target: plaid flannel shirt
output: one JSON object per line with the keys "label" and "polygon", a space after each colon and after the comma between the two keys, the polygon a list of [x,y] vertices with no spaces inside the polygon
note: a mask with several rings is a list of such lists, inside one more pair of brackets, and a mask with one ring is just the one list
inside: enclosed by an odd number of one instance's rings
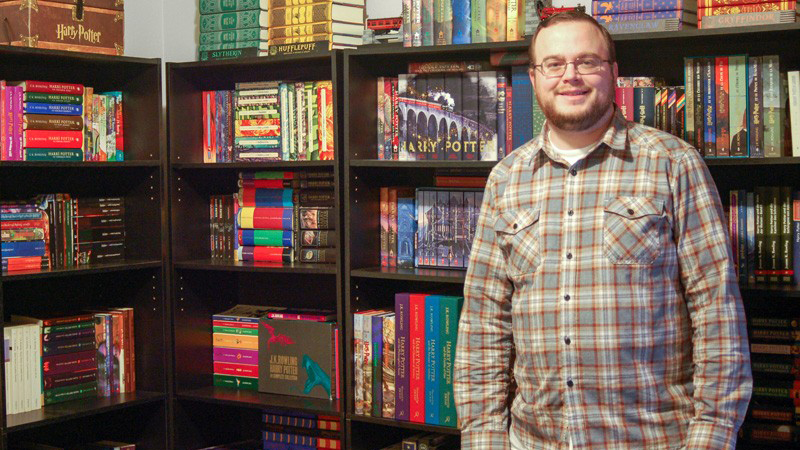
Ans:
{"label": "plaid flannel shirt", "polygon": [[[507,449],[509,414],[514,431],[527,449],[564,449],[570,437],[576,449],[732,449],[749,401],[752,385],[745,319],[720,198],[706,165],[695,149],[671,135],[625,120],[618,110],[599,147],[571,167],[548,147],[546,130],[499,163],[489,176],[465,282],[465,303],[460,322],[454,376],[454,391],[462,434],[462,449]],[[517,389],[510,394],[511,364]]]}

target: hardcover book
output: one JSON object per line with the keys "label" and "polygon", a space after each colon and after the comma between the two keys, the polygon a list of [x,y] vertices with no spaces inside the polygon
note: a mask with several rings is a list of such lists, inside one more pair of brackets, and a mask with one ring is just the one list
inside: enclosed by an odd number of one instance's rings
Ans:
{"label": "hardcover book", "polygon": [[338,365],[334,343],[338,328],[336,323],[322,322],[281,320],[262,318],[260,322],[259,343],[259,374],[258,391],[263,392],[308,397],[332,400],[337,398],[338,390],[336,385]]}

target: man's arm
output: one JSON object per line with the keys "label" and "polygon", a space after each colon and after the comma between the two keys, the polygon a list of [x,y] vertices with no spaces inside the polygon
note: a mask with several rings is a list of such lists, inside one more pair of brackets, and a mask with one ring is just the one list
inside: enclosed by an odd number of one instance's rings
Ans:
{"label": "man's arm", "polygon": [[497,177],[492,176],[487,186],[471,251],[464,289],[465,301],[460,320],[454,371],[454,393],[461,430],[461,449],[509,449],[507,424],[508,420],[507,396],[509,387],[509,368],[512,344],[511,315],[511,297],[514,289],[505,273],[505,263],[501,250],[497,244],[494,228],[497,204],[503,189],[497,183]]}
{"label": "man's arm", "polygon": [[745,318],[723,211],[717,190],[705,164],[695,150],[691,149],[677,163],[672,186],[675,222],[673,226],[686,302],[691,320],[694,370],[694,417],[690,424],[687,449],[722,449],[735,448],[736,433],[744,418],[752,390],[752,381]]}

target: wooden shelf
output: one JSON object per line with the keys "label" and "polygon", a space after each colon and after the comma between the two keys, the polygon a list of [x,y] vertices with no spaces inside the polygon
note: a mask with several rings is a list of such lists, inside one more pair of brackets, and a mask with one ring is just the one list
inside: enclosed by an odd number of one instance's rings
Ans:
{"label": "wooden shelf", "polygon": [[348,413],[346,418],[350,421],[369,423],[400,428],[446,434],[459,435],[461,431],[457,428],[440,426],[422,423],[404,421],[352,414]]}
{"label": "wooden shelf", "polygon": [[161,393],[137,391],[133,393],[123,394],[110,397],[96,397],[80,399],[51,405],[32,411],[6,416],[7,424],[6,432],[11,433],[83,417],[102,414],[111,411],[144,404],[164,401],[166,396]]}
{"label": "wooden shelf", "polygon": [[332,168],[338,164],[335,160],[325,160],[323,161],[274,161],[252,162],[203,163],[186,163],[176,162],[171,164],[172,169],[187,170],[234,170],[275,169],[284,169],[291,170],[305,168]]}
{"label": "wooden shelf", "polygon": [[312,414],[337,415],[341,412],[338,401],[333,401],[285,395],[270,394],[247,390],[242,390],[220,387],[209,386],[197,389],[183,390],[176,393],[177,400],[187,400],[210,403],[239,406],[249,408],[257,408],[272,407],[293,410]]}
{"label": "wooden shelf", "polygon": [[246,262],[226,260],[206,259],[202,260],[198,260],[175,262],[172,265],[177,269],[199,270],[222,271],[259,272],[304,274],[335,275],[337,272],[335,264],[320,264],[300,263],[286,264],[262,262]]}
{"label": "wooden shelf", "polygon": [[349,276],[353,277],[394,280],[403,280],[462,284],[464,281],[466,271],[462,269],[440,269],[428,268],[400,269],[380,267],[372,267],[374,268],[352,269]]}
{"label": "wooden shelf", "polygon": [[56,168],[60,169],[67,168],[76,169],[74,168],[95,170],[98,169],[109,169],[132,168],[142,167],[143,168],[156,168],[160,167],[160,161],[154,160],[133,160],[131,161],[107,161],[103,162],[95,161],[69,161],[65,162],[49,161],[0,161],[0,167],[26,168],[35,169],[39,168],[44,169],[52,169]]}
{"label": "wooden shelf", "polygon": [[79,275],[125,271],[158,268],[162,266],[161,260],[127,260],[123,261],[89,265],[63,269],[34,270],[30,271],[2,272],[3,283],[47,278],[64,277]]}

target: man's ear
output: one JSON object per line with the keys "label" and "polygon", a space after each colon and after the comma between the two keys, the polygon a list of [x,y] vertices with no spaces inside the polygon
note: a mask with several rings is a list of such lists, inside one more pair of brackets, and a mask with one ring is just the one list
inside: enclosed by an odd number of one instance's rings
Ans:
{"label": "man's ear", "polygon": [[531,67],[529,67],[528,70],[528,74],[533,88],[535,89],[536,83],[535,69]]}
{"label": "man's ear", "polygon": [[612,64],[612,71],[614,79],[615,81],[618,76],[618,65],[616,61]]}

